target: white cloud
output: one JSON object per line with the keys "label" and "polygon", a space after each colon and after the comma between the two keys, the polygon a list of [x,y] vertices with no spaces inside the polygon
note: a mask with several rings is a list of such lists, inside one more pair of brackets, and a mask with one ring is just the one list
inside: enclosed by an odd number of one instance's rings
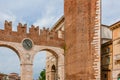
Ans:
{"label": "white cloud", "polygon": [[[38,18],[33,24],[36,26],[45,27],[51,27],[56,23],[54,22],[58,22],[57,21],[63,14],[63,2],[61,5],[59,3],[64,1],[60,0],[62,1],[59,0],[55,1],[50,1],[48,0],[48,4],[50,5],[47,5],[44,7],[45,11],[43,9],[43,13],[41,10],[42,14],[42,17]],[[60,9],[58,5],[62,6],[61,7]],[[57,1],[58,1],[58,2],[57,3]],[[55,5],[56,5],[56,6],[55,7]]]}
{"label": "white cloud", "polygon": [[54,17],[50,16],[52,17],[47,17],[40,19],[37,20],[34,24],[35,26],[46,27],[51,27],[53,24],[54,23],[56,22],[58,18]]}
{"label": "white cloud", "polygon": [[[16,53],[12,50],[8,48],[2,47],[0,47],[0,72],[2,72],[8,74],[12,72],[20,73],[20,62],[18,57]],[[9,58],[8,59],[8,57],[9,57]]]}
{"label": "white cloud", "polygon": [[16,30],[17,24],[20,22],[24,24],[25,22],[26,24],[27,22],[28,26],[33,24],[35,25],[39,25],[41,27],[51,27],[58,19],[59,18],[63,15],[63,0],[51,0],[53,1],[49,0],[18,0],[4,1],[0,0],[0,11],[1,9],[0,13],[2,14],[0,17],[1,17],[0,20],[0,26],[3,26],[4,22],[5,18],[6,19],[13,22],[13,30]]}
{"label": "white cloud", "polygon": [[120,20],[120,9],[119,11],[120,5],[120,0],[102,0],[102,23],[105,24],[110,25]]}
{"label": "white cloud", "polygon": [[14,15],[10,14],[8,14],[0,12],[0,21],[5,21],[6,20],[13,21],[13,23],[16,19],[16,17]]}
{"label": "white cloud", "polygon": [[6,20],[14,22],[16,21],[16,16],[14,15],[10,12],[0,12],[0,28],[4,28],[4,21]]}

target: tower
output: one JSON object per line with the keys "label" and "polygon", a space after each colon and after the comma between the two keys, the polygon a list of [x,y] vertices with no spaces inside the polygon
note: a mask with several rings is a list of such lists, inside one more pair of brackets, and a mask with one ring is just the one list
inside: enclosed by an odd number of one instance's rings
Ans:
{"label": "tower", "polygon": [[65,62],[65,71],[66,79],[64,80],[100,80],[100,0],[64,0],[65,24],[65,39],[66,45]]}

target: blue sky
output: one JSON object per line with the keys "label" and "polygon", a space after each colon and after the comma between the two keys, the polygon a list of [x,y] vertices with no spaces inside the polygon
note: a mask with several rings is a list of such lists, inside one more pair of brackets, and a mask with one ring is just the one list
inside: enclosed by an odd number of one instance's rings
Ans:
{"label": "blue sky", "polygon": [[[19,22],[26,23],[28,24],[28,27],[33,24],[37,26],[40,26],[40,28],[45,27],[52,27],[52,26],[64,13],[63,7],[64,3],[64,1],[62,0],[0,0],[0,29],[3,29],[3,25],[5,20],[12,21],[13,23],[13,30],[16,30],[16,27]],[[102,22],[103,24],[110,25],[120,20],[120,0],[102,0]],[[5,48],[0,48],[0,72],[8,73],[13,72],[18,72],[19,74],[19,68],[20,68],[19,64],[19,60],[16,54],[12,50]],[[34,67],[34,70],[36,70],[36,72],[34,72],[34,75],[38,75],[39,72],[37,72],[39,68],[41,71],[45,66],[45,54],[41,54],[41,56],[39,55],[35,58],[35,62],[36,67]],[[41,63],[37,62],[40,61],[41,61]],[[41,52],[44,53],[46,52]],[[14,65],[13,63],[14,60]],[[44,56],[44,60],[43,58]]]}
{"label": "blue sky", "polygon": [[110,25],[118,21],[120,21],[120,8],[119,10],[120,6],[120,0],[102,0],[102,24],[109,25]]}
{"label": "blue sky", "polygon": [[[19,62],[19,59],[15,52],[12,50],[8,48],[5,48],[5,47],[0,47],[0,72],[3,72],[4,73],[16,72],[19,73],[19,71],[18,70],[20,70],[20,66],[19,66],[20,62]],[[14,68],[12,69],[12,68]],[[15,69],[13,70],[13,69]],[[15,63],[14,62],[15,62]],[[17,63],[16,63],[17,62]]]}
{"label": "blue sky", "polygon": [[63,0],[51,0],[53,1],[49,0],[0,0],[0,25],[3,25],[0,27],[3,27],[4,20],[9,20],[13,22],[13,25],[16,30],[16,24],[17,26],[18,22],[27,23],[28,25],[29,26],[33,24],[38,26],[39,25],[41,27],[46,26],[44,27],[49,27],[53,25],[63,14]]}

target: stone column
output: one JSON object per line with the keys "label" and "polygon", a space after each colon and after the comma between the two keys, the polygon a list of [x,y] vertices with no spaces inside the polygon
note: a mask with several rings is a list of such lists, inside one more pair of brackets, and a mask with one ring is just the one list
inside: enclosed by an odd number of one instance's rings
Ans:
{"label": "stone column", "polygon": [[21,64],[21,74],[20,77],[21,75],[21,80],[33,80],[33,64]]}
{"label": "stone column", "polygon": [[58,72],[57,79],[60,80],[64,80],[64,56],[63,58],[62,56],[58,58]]}
{"label": "stone column", "polygon": [[21,53],[24,54],[22,59],[21,62],[21,80],[33,80],[33,63],[31,57],[32,59],[32,56],[30,52],[29,53],[24,51],[26,53]]}

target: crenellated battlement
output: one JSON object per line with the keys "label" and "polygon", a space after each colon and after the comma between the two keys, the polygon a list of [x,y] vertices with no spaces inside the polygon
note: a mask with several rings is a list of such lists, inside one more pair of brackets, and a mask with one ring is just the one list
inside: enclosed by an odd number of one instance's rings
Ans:
{"label": "crenellated battlement", "polygon": [[4,25],[5,30],[12,31],[12,22],[8,22],[6,19]]}
{"label": "crenellated battlement", "polygon": [[30,34],[39,35],[39,26],[36,27],[33,25],[32,24],[30,29],[29,27],[29,32]]}
{"label": "crenellated battlement", "polygon": [[27,24],[24,24],[24,25],[21,23],[19,23],[17,27],[17,31],[12,31],[12,22],[5,21],[4,26],[4,30],[0,30],[0,40],[3,41],[16,42],[21,43],[24,38],[29,38],[35,43],[33,44],[40,45],[47,45],[62,46],[64,43],[64,39],[58,37],[58,33],[52,30],[51,30],[48,28],[43,27],[43,29],[39,29],[39,26],[35,27],[37,26],[31,25],[30,29],[29,27],[29,31],[27,34]]}
{"label": "crenellated battlement", "polygon": [[17,29],[18,33],[22,34],[26,34],[27,32],[27,24],[22,25],[20,22],[17,27]]}

